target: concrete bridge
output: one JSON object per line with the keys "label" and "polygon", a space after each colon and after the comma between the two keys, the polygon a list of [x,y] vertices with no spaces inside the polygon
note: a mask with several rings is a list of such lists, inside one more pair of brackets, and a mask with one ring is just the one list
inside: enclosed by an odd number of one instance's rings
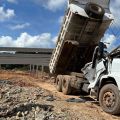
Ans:
{"label": "concrete bridge", "polygon": [[48,68],[49,63],[52,53],[53,49],[37,48],[23,48],[7,47],[0,47],[0,65],[5,64],[16,64],[23,65],[21,64],[26,65],[30,65],[30,69],[34,69],[34,66],[43,66],[41,67],[47,66]]}

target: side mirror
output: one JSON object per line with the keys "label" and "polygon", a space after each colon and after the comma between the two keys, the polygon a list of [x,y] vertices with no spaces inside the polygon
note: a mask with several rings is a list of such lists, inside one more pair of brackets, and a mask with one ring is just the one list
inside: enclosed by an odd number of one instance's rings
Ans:
{"label": "side mirror", "polygon": [[99,58],[103,58],[104,56],[104,49],[108,48],[107,47],[103,42],[100,42],[98,46],[99,46],[98,52],[99,56]]}

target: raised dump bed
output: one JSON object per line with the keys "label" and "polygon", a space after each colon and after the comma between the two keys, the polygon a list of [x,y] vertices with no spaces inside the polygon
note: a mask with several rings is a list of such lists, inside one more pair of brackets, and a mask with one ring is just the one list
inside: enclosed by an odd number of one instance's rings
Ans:
{"label": "raised dump bed", "polygon": [[59,74],[64,74],[67,72],[80,72],[82,67],[88,62],[90,62],[92,60],[92,56],[94,49],[104,35],[105,32],[109,26],[113,18],[112,14],[110,13],[109,6],[109,0],[69,0],[68,2],[68,6],[67,11],[65,15],[64,19],[58,39],[56,47],[53,52],[49,66],[50,70],[50,73]]}

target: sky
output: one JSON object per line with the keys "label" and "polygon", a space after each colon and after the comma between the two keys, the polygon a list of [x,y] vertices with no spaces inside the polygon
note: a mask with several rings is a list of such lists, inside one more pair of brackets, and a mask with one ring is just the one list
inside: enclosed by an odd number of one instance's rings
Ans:
{"label": "sky", "polygon": [[[0,47],[18,47],[47,48],[54,48],[56,43],[57,37],[59,33],[61,26],[64,14],[67,7],[67,0],[0,0]],[[119,29],[120,27],[119,13],[120,9],[120,0],[111,0],[111,3],[110,8],[115,18],[115,19],[114,23],[106,33],[103,39],[103,40],[111,43],[108,47],[110,48],[108,49],[112,49],[119,45],[120,43],[119,37],[120,33]]]}

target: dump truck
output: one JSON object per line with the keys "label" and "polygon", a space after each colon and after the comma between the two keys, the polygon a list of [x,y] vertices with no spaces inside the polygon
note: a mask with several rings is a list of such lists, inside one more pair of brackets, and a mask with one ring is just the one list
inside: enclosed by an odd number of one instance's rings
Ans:
{"label": "dump truck", "polygon": [[120,72],[120,67],[119,69],[120,64],[119,53],[120,47],[109,53],[106,50],[106,44],[101,41],[106,31],[109,27],[114,18],[109,8],[110,0],[69,0],[67,10],[63,22],[58,38],[57,42],[56,47],[53,51],[49,65],[50,73],[56,76],[55,84],[56,82],[56,87],[59,92],[62,92],[67,95],[76,93],[77,92],[82,93],[86,93],[95,98],[95,100],[99,101],[100,105],[105,112],[112,114],[120,114],[120,78],[119,76]]}

